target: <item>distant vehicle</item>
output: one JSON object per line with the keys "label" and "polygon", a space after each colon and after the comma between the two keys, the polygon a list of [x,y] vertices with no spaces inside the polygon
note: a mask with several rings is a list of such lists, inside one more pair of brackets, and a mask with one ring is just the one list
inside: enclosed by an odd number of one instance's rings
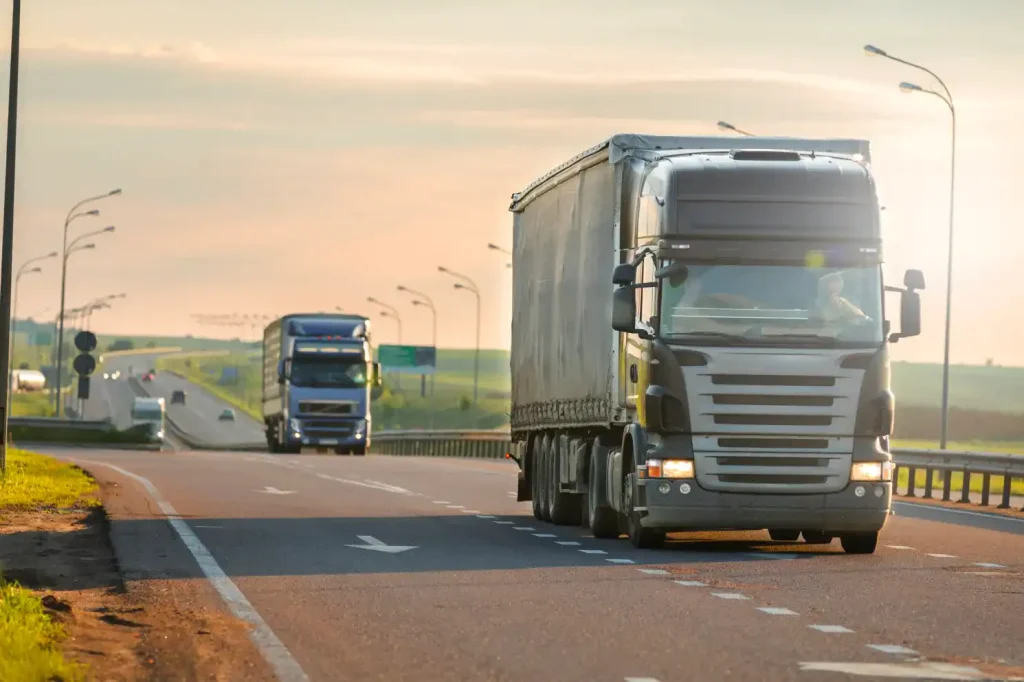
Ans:
{"label": "distant vehicle", "polygon": [[171,398],[171,404],[185,404],[187,393],[181,389],[173,391]]}
{"label": "distant vehicle", "polygon": [[131,414],[132,426],[149,425],[152,439],[157,442],[162,442],[164,438],[166,408],[164,398],[142,397],[135,397]]}
{"label": "distant vehicle", "polygon": [[264,331],[262,409],[269,451],[281,453],[300,453],[303,447],[330,448],[339,454],[364,455],[370,442],[370,406],[374,391],[381,383],[380,365],[374,362],[370,341],[369,321],[364,316],[343,314],[298,314],[285,316],[269,324]]}
{"label": "distant vehicle", "polygon": [[155,372],[152,370],[150,370],[144,374],[143,373],[142,380],[144,382],[152,382],[155,377]]}
{"label": "distant vehicle", "polygon": [[46,380],[44,374],[38,370],[22,369],[18,369],[12,371],[12,387],[14,391],[28,392],[35,391],[42,391],[46,386]]}
{"label": "distant vehicle", "polygon": [[106,379],[110,379],[111,374],[104,372],[103,375],[103,379],[108,380]]}
{"label": "distant vehicle", "polygon": [[235,421],[235,413],[233,409],[227,408],[221,412],[218,418],[219,421]]}
{"label": "distant vehicle", "polygon": [[121,372],[118,370],[116,370],[110,374],[110,379],[114,380],[118,380],[121,376]]}

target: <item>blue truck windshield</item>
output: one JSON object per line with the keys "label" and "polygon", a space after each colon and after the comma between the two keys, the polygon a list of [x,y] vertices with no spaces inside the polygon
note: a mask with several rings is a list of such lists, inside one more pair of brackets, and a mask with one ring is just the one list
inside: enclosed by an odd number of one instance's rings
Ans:
{"label": "blue truck windshield", "polygon": [[690,265],[684,278],[667,277],[662,282],[661,297],[660,332],[664,337],[709,338],[741,337],[752,342],[815,338],[825,341],[868,345],[882,343],[882,284],[880,266],[844,268],[819,268],[785,265]]}
{"label": "blue truck windshield", "polygon": [[292,362],[290,382],[295,386],[314,387],[358,388],[367,386],[367,363],[361,360],[353,359],[347,360],[335,357],[312,357],[296,356]]}

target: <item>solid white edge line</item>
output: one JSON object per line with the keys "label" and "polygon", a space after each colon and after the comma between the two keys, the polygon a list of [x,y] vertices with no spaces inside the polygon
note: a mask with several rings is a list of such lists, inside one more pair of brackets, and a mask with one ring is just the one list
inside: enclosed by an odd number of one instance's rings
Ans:
{"label": "solid white edge line", "polygon": [[233,615],[252,626],[249,636],[281,682],[310,682],[308,676],[277,636],[231,579],[226,574],[199,538],[178,514],[172,505],[163,499],[156,487],[146,478],[111,464],[84,460],[72,460],[79,464],[89,466],[101,465],[111,469],[140,483],[157,504],[172,527],[198,564],[200,569],[225,603]]}
{"label": "solid white edge line", "polygon": [[990,512],[982,512],[949,508],[943,506],[924,503],[918,503],[899,501],[893,501],[892,505],[905,505],[917,508],[925,508],[948,513],[975,516],[990,519],[1003,519],[1024,524],[1024,519],[1002,514]]}

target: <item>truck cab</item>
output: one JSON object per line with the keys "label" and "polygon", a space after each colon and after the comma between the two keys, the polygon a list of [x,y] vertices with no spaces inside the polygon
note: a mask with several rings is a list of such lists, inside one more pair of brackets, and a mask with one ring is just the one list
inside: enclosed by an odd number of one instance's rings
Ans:
{"label": "truck cab", "polygon": [[269,325],[264,337],[264,376],[263,409],[269,451],[298,453],[304,448],[329,449],[339,454],[364,455],[370,443],[371,429],[371,402],[381,382],[380,368],[373,360],[368,320],[360,315],[290,315]]}
{"label": "truck cab", "polygon": [[144,397],[135,397],[131,414],[132,427],[148,426],[153,442],[163,442],[165,433],[165,424],[166,410],[164,398]]}

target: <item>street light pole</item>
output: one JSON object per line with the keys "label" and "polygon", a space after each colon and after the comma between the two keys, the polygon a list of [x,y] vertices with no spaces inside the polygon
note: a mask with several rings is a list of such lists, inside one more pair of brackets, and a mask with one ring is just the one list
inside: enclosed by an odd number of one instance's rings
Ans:
{"label": "street light pole", "polygon": [[10,382],[7,378],[10,373],[10,361],[12,289],[14,232],[14,215],[18,96],[20,56],[20,26],[21,0],[13,0],[9,77],[9,92],[6,145],[5,184],[2,235],[2,248],[0,254],[0,316],[5,322],[0,330],[0,373],[4,378],[0,392],[0,475],[6,474],[6,451],[8,435],[8,410],[10,395]]}
{"label": "street light pole", "polygon": [[435,372],[431,376],[431,399],[435,394],[436,361],[437,355],[437,313],[436,308],[431,298],[424,293],[399,285],[397,289],[418,298],[412,299],[412,305],[426,307],[431,311],[432,317],[432,343],[435,353]]}
{"label": "street light pole", "polygon": [[947,445],[948,426],[951,320],[953,257],[955,201],[956,159],[956,113],[953,96],[943,80],[931,70],[923,66],[892,55],[874,45],[866,45],[864,49],[867,55],[882,57],[918,70],[930,75],[942,88],[942,93],[907,82],[900,83],[900,90],[905,93],[918,92],[933,95],[945,103],[951,113],[951,157],[948,220],[947,283],[944,338],[941,412],[940,449],[945,449]]}
{"label": "street light pole", "polygon": [[[60,305],[58,338],[57,369],[58,395],[62,378],[63,357],[64,312],[66,301],[66,268],[69,245],[68,240],[69,225],[77,218],[85,216],[99,216],[99,211],[94,209],[89,211],[79,212],[79,208],[88,203],[98,201],[108,197],[121,194],[121,189],[116,189],[104,194],[87,198],[74,205],[68,213],[64,223],[63,236],[63,263],[61,277]],[[59,402],[56,416],[60,417]]]}
{"label": "street light pole", "polygon": [[754,134],[739,128],[728,122],[724,121],[717,121],[717,127],[722,130],[736,133],[743,136],[752,136]]}
{"label": "street light pole", "polygon": [[476,345],[474,359],[474,405],[478,405],[478,389],[481,323],[481,298],[479,289],[475,282],[467,276],[460,274],[442,266],[438,266],[438,271],[461,280],[465,283],[457,283],[453,286],[457,289],[470,291],[475,294],[477,300],[476,317]]}
{"label": "street light pole", "polygon": [[[61,343],[65,313],[63,305],[55,321],[55,332],[60,326],[60,333],[54,341],[57,353],[53,360],[53,364],[57,366],[57,374],[54,381],[51,385],[51,392],[53,396],[55,416],[60,416],[60,392],[62,388],[60,373],[62,369],[61,357],[63,353],[63,347]],[[82,251],[95,249],[95,243],[89,243],[76,246],[78,239],[71,243],[71,248],[67,249],[63,258],[62,270],[66,272],[68,260],[72,254]]]}

